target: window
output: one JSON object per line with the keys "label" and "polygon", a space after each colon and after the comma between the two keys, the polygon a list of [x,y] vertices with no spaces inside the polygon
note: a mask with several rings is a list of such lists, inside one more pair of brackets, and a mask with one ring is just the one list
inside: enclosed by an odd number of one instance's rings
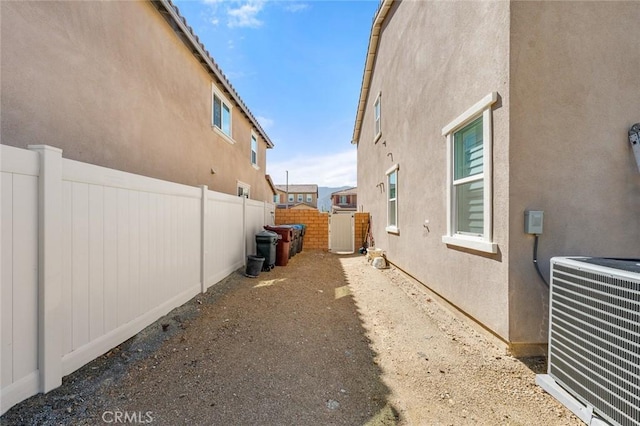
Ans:
{"label": "window", "polygon": [[492,119],[491,106],[497,99],[497,92],[492,92],[444,128],[441,133],[447,138],[448,150],[448,194],[448,210],[447,233],[442,239],[444,243],[491,253],[497,253],[497,245],[492,240],[492,205],[491,201],[492,187]]}
{"label": "window", "polygon": [[387,208],[388,212],[387,217],[387,223],[386,232],[399,233],[398,222],[398,174],[399,166],[396,164],[386,172],[387,178]]}
{"label": "window", "polygon": [[302,202],[303,200],[303,194],[297,194],[297,202]]}
{"label": "window", "polygon": [[312,194],[307,194],[306,197],[306,202],[311,203],[313,199],[312,196]]}
{"label": "window", "polygon": [[340,197],[339,204],[347,204],[347,196],[343,195],[341,196]]}
{"label": "window", "polygon": [[251,164],[255,166],[257,166],[257,153],[258,149],[257,140],[256,136],[255,136],[252,131],[251,140]]}
{"label": "window", "polygon": [[215,86],[213,86],[212,93],[212,123],[214,127],[218,129],[224,134],[230,138],[232,137],[231,130],[231,113],[232,109],[231,105],[218,91]]}
{"label": "window", "polygon": [[288,197],[288,202],[293,202],[294,200],[294,196],[293,194],[289,194]]}
{"label": "window", "polygon": [[279,194],[275,194],[273,199],[275,204],[279,204],[280,202],[280,196]]}
{"label": "window", "polygon": [[246,184],[242,182],[238,181],[237,184],[237,195],[240,197],[250,198],[250,185]]}
{"label": "window", "polygon": [[374,106],[374,141],[377,141],[381,136],[381,93],[379,93],[375,101]]}

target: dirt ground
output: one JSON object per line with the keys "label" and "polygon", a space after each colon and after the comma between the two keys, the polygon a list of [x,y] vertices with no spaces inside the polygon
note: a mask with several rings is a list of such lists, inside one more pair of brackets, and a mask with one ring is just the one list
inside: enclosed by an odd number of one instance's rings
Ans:
{"label": "dirt ground", "polygon": [[135,423],[166,425],[302,425],[532,425],[579,425],[583,423],[535,385],[535,372],[544,372],[544,359],[517,360],[506,355],[494,339],[479,332],[432,299],[424,288],[395,269],[374,270],[362,256],[338,256],[318,251],[305,251],[292,258],[287,267],[279,267],[252,280],[237,271],[128,341],[63,379],[63,386],[47,394],[35,396],[14,407],[0,418],[1,425],[33,425]]}

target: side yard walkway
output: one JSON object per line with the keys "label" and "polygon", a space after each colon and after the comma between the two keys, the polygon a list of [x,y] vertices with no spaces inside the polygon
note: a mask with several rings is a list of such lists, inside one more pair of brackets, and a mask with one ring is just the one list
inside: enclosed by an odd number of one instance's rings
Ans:
{"label": "side yard walkway", "polygon": [[[306,251],[292,258],[289,265],[250,279],[238,271],[133,338],[64,379],[63,386],[46,395],[36,395],[13,408],[1,418],[1,425],[103,424],[134,417],[137,423],[165,425],[329,425],[389,425],[540,424],[555,425],[580,424],[572,415],[534,384],[534,372],[523,363],[505,355],[490,341],[431,300],[423,288],[394,269],[374,270],[362,256],[341,257],[318,251]],[[530,363],[533,369],[543,368],[541,364]]]}
{"label": "side yard walkway", "polygon": [[364,327],[376,353],[374,360],[381,369],[383,381],[391,392],[388,402],[398,411],[401,424],[418,425],[583,425],[573,414],[535,384],[535,374],[546,372],[545,359],[537,358],[519,360],[506,355],[504,350],[493,337],[477,331],[466,319],[460,319],[433,299],[424,287],[395,268],[378,271],[367,265],[363,258],[341,258]]}

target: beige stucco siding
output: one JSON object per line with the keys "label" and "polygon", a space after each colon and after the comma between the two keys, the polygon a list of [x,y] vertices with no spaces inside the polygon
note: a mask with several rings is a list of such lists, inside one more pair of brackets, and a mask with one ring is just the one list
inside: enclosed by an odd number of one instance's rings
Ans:
{"label": "beige stucco siding", "polygon": [[[423,2],[403,1],[394,3],[383,27],[358,145],[358,203],[371,213],[376,246],[385,250],[390,259],[506,340],[509,335],[508,309],[509,207],[508,201],[509,83],[509,2]],[[498,255],[490,255],[449,247],[440,238],[447,233],[446,185],[447,181],[446,140],[442,135],[443,127],[491,92],[498,92],[499,98],[493,109],[493,172],[494,197],[493,206],[494,240],[498,245]],[[386,181],[385,172],[397,162],[399,166],[398,183],[398,214],[399,236],[386,232],[386,184],[383,191],[378,184]],[[382,95],[381,121],[382,137],[374,144],[373,104],[380,91]],[[428,229],[423,225],[429,220]]]}
{"label": "beige stucco siding", "polygon": [[509,195],[511,215],[510,239],[511,323],[511,340],[516,341],[546,340],[547,294],[531,266],[533,238],[523,233],[523,214],[526,209],[545,210],[544,233],[540,238],[539,257],[544,274],[548,277],[549,257],[572,255],[640,257],[640,176],[626,135],[631,125],[640,121],[640,63],[638,23],[640,19],[640,2],[514,2],[511,6],[511,71],[510,186]]}
{"label": "beige stucco siding", "polygon": [[[427,2],[395,1],[383,25],[358,145],[358,176],[359,204],[371,213],[376,246],[386,250],[390,259],[510,343],[513,350],[527,352],[529,346],[547,342],[549,292],[536,274],[532,262],[534,237],[523,232],[525,210],[544,210],[545,216],[538,257],[544,275],[548,278],[550,257],[568,255],[640,257],[640,220],[640,175],[626,135],[631,125],[640,121],[639,36],[632,30],[640,20],[640,2]],[[446,144],[440,130],[487,93],[496,91],[500,97],[493,107],[493,240],[498,246],[498,254],[491,255],[445,246],[440,239],[446,232]],[[399,236],[385,232],[386,210],[385,170],[399,163],[398,192]],[[374,143],[373,105],[378,94],[382,93],[382,138]]]}
{"label": "beige stucco siding", "polygon": [[250,143],[251,125],[238,106],[233,109],[233,145],[225,141],[211,126],[211,90],[212,78],[186,47],[150,2],[1,2],[2,65],[1,136],[3,144],[25,147],[29,144],[45,144],[62,148],[64,157],[130,172],[191,185],[205,184],[217,191],[236,193],[237,179],[251,185],[251,199],[272,200],[266,179],[266,142],[259,136],[258,171],[250,165]]}

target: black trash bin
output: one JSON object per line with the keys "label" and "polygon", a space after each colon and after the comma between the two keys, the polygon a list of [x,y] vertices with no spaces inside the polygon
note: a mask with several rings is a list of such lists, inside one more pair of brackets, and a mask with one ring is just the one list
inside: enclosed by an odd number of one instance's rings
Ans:
{"label": "black trash bin", "polygon": [[262,271],[269,271],[275,266],[276,260],[276,248],[278,240],[278,234],[271,231],[265,230],[256,234],[255,239],[256,239],[257,253],[258,256],[264,257],[264,262],[262,266]]}
{"label": "black trash bin", "polygon": [[257,277],[260,273],[263,264],[266,258],[258,256],[249,255],[247,259],[247,263],[245,273],[246,276],[253,278]]}

